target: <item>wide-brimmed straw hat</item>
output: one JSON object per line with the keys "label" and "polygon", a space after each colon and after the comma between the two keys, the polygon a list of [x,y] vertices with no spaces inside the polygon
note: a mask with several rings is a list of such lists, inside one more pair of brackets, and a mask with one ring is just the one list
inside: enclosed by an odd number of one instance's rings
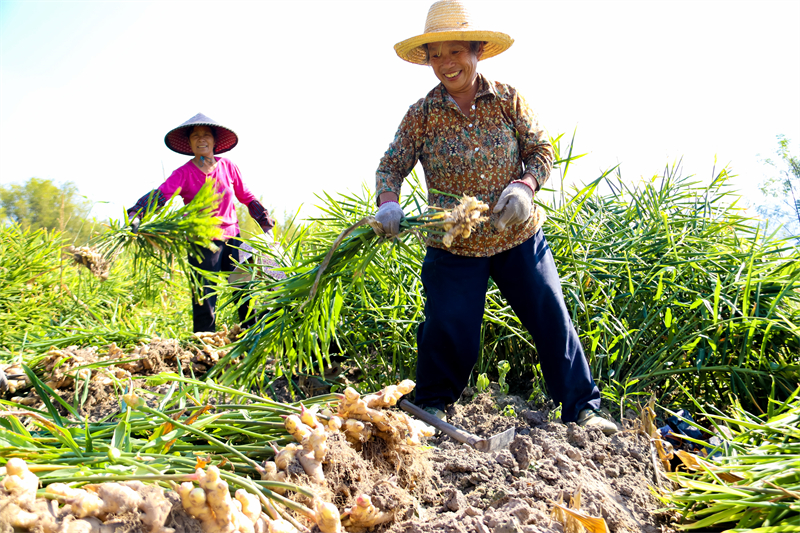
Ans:
{"label": "wide-brimmed straw hat", "polygon": [[186,155],[194,155],[191,149],[186,129],[191,129],[195,126],[209,126],[214,130],[215,140],[214,154],[220,154],[229,151],[237,145],[238,141],[238,137],[234,131],[222,125],[201,113],[199,113],[167,133],[164,140],[168,148],[175,152]]}
{"label": "wide-brimmed straw hat", "polygon": [[431,43],[447,41],[480,41],[486,43],[481,59],[486,59],[499,54],[508,49],[515,42],[510,36],[504,33],[495,31],[489,31],[479,27],[473,22],[466,6],[458,0],[441,0],[436,2],[430,7],[427,17],[423,34],[405,40],[396,44],[394,48],[398,56],[405,61],[417,64],[426,64],[426,52],[422,45]]}

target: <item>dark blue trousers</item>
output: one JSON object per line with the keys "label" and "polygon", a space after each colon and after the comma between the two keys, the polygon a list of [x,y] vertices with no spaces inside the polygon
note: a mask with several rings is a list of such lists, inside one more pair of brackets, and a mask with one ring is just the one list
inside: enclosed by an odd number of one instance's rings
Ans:
{"label": "dark blue trousers", "polygon": [[[198,261],[195,257],[189,254],[189,263],[193,266],[209,272],[232,272],[235,267],[234,260],[238,260],[241,242],[238,238],[232,238],[225,241],[219,240],[214,242],[218,249],[214,252],[210,249],[203,249],[202,261]],[[210,285],[203,285],[203,299],[199,303],[194,297],[192,300],[193,332],[216,332],[216,315],[215,310],[217,298],[216,294],[212,294],[214,288]],[[242,322],[247,314],[246,304],[239,307],[239,317]]]}
{"label": "dark blue trousers", "polygon": [[600,407],[600,393],[592,378],[588,364],[564,301],[559,277],[548,243],[540,230],[534,237],[514,248],[490,257],[473,257],[459,256],[438,248],[428,248],[422,267],[422,280],[426,296],[425,321],[418,327],[418,347],[416,404],[441,408],[456,401],[467,384],[480,351],[480,331],[489,279],[493,279],[504,297],[533,338],[548,391],[556,404],[562,404],[562,421],[575,421],[581,409]]}

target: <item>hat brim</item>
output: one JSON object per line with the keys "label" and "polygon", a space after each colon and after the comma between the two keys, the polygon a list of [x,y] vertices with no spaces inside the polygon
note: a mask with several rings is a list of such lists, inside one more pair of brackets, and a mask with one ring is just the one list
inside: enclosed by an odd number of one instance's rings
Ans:
{"label": "hat brim", "polygon": [[234,131],[214,123],[209,123],[200,122],[187,125],[182,125],[172,130],[166,134],[164,141],[169,149],[180,154],[187,155],[194,155],[191,148],[188,138],[184,130],[198,126],[207,126],[215,130],[215,138],[214,155],[221,154],[231,150],[238,144],[238,137]]}
{"label": "hat brim", "polygon": [[404,40],[394,45],[395,51],[401,59],[414,64],[426,65],[426,55],[423,45],[437,42],[452,41],[477,41],[486,42],[481,60],[495,56],[510,48],[514,41],[510,36],[502,32],[473,30],[453,30],[427,33]]}

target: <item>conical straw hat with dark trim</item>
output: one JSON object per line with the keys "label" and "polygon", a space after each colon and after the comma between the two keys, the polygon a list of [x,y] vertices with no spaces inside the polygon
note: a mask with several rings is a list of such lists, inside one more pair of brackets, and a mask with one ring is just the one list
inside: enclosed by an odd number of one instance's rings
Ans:
{"label": "conical straw hat with dark trim", "polygon": [[426,64],[426,53],[422,45],[431,43],[447,41],[478,41],[485,42],[484,51],[480,59],[486,59],[499,54],[508,49],[515,42],[509,35],[499,32],[486,30],[477,26],[472,20],[467,8],[462,2],[455,0],[440,0],[431,6],[428,13],[423,34],[405,40],[396,44],[394,48],[398,56],[405,61],[417,64]]}
{"label": "conical straw hat with dark trim", "polygon": [[175,152],[186,155],[193,155],[186,130],[198,126],[209,126],[214,130],[215,138],[214,154],[220,154],[229,151],[237,145],[238,141],[238,137],[234,131],[218,123],[212,119],[200,113],[199,113],[179,126],[169,131],[166,135],[164,141],[168,148]]}

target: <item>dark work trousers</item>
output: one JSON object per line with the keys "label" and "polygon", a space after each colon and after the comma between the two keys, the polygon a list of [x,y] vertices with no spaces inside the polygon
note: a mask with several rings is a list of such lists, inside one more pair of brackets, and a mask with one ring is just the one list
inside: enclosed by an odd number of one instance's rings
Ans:
{"label": "dark work trousers", "polygon": [[417,336],[418,346],[416,401],[420,406],[441,408],[456,401],[467,384],[480,351],[480,331],[489,279],[493,279],[504,297],[533,338],[548,391],[555,402],[562,404],[562,421],[575,421],[579,412],[586,408],[600,408],[600,393],[594,382],[578,336],[572,323],[564,301],[560,281],[551,251],[543,234],[540,230],[536,235],[517,247],[490,257],[475,257],[459,256],[438,248],[428,247],[421,274],[426,297],[425,320],[419,327]]}
{"label": "dark work trousers", "polygon": [[[215,239],[214,244],[218,247],[216,252],[209,249],[203,249],[202,261],[198,262],[191,254],[188,262],[193,266],[209,272],[232,272],[236,266],[234,261],[238,260],[241,243],[237,234],[236,238],[231,238],[226,241]],[[212,294],[214,287],[210,285],[203,285],[203,301],[198,303],[194,297],[192,303],[193,325],[193,332],[216,332],[216,315],[215,311],[217,296]],[[238,307],[240,321],[247,313],[247,305]]]}

